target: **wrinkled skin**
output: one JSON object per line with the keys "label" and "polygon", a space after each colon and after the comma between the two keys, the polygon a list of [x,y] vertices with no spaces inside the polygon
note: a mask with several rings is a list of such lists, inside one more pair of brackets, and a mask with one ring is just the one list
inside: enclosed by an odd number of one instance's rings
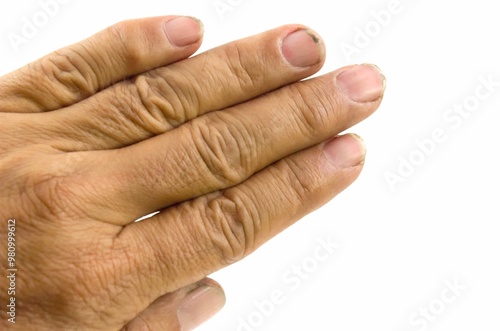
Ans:
{"label": "wrinkled skin", "polygon": [[[324,43],[314,31],[298,25],[287,25],[189,57],[200,47],[202,36],[195,21],[182,18],[184,25],[166,34],[165,25],[176,17],[157,17],[121,22],[80,43],[59,50],[0,79],[0,261],[7,261],[8,219],[16,219],[16,324],[8,323],[5,312],[0,320],[2,330],[171,330],[193,329],[223,306],[225,297],[220,286],[204,277],[245,257],[273,236],[334,197],[357,178],[364,162],[365,149],[356,135],[335,136],[374,113],[381,101],[386,81],[373,65],[351,66],[302,82],[321,68],[325,58]],[[197,306],[190,293],[203,287],[212,289]],[[3,289],[0,295],[2,308],[10,298]],[[157,210],[159,214],[140,222],[134,221]],[[7,278],[1,277],[1,289],[8,288]]]}

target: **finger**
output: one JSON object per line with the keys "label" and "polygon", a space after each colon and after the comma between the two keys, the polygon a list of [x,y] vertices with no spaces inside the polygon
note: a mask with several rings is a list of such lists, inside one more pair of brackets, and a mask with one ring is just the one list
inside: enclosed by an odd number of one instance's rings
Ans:
{"label": "finger", "polygon": [[181,62],[146,73],[115,85],[89,99],[62,112],[54,112],[43,118],[32,119],[38,124],[42,122],[45,131],[51,131],[50,137],[63,137],[63,150],[93,150],[123,147],[166,132],[200,115],[241,103],[285,85],[307,77],[320,69],[324,61],[324,44],[315,33],[301,26],[289,25],[222,46]]}
{"label": "finger", "polygon": [[204,194],[236,185],[266,166],[286,156],[323,141],[343,131],[369,116],[379,106],[385,84],[379,70],[369,64],[345,68],[331,74],[289,86],[263,97],[227,110],[206,115],[176,130],[125,149],[99,154],[99,160],[86,176],[86,181],[95,188],[93,196],[88,198],[99,206],[91,211],[93,218],[128,222],[161,208]]}
{"label": "finger", "polygon": [[152,219],[127,226],[115,240],[131,243],[136,242],[142,244],[143,249],[137,253],[140,267],[151,271],[151,277],[144,281],[159,285],[162,279],[156,279],[154,275],[159,274],[173,280],[160,289],[165,291],[188,284],[194,280],[240,260],[299,219],[327,202],[353,182],[361,171],[365,153],[363,145],[356,136],[346,135],[300,152],[271,165],[241,184],[223,191],[213,193],[175,206],[163,211]]}
{"label": "finger", "polygon": [[168,331],[189,331],[194,329],[210,319],[214,315],[225,305],[225,297],[224,292],[220,285],[214,281],[207,278],[197,283],[190,285],[171,293],[161,296],[135,318],[124,326],[123,331],[163,330]]}
{"label": "finger", "polygon": [[202,29],[198,21],[186,17],[167,16],[125,21],[117,24],[81,42],[55,52],[19,70],[5,76],[0,81],[0,112],[40,112],[54,110],[76,103],[125,78],[186,58],[195,52],[201,44]]}

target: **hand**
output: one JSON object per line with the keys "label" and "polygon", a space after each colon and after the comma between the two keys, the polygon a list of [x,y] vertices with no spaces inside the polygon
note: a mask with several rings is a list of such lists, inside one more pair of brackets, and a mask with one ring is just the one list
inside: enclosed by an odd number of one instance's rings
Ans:
{"label": "hand", "polygon": [[[350,66],[307,81],[300,81],[321,69],[326,54],[323,42],[315,32],[299,25],[289,25],[231,43],[188,59],[201,45],[202,32],[197,21],[188,18],[160,17],[122,22],[82,42],[53,53],[17,71],[0,78],[0,197],[1,243],[8,242],[7,221],[15,219],[15,325],[2,318],[1,325],[23,330],[192,330],[222,307],[225,298],[221,287],[204,277],[241,259],[288,226],[333,198],[357,178],[364,162],[365,148],[356,135],[335,136],[369,116],[380,104],[385,86],[383,75],[372,65]],[[4,308],[12,297],[2,290],[0,298]],[[157,210],[159,214],[140,222],[133,221]],[[7,247],[1,246],[0,261],[7,261]],[[9,287],[6,277],[1,277],[1,289]]]}

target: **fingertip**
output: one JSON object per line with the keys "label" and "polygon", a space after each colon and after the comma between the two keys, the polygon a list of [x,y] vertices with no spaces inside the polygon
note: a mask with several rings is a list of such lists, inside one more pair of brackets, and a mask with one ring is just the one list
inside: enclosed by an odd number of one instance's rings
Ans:
{"label": "fingertip", "polygon": [[204,31],[204,27],[202,23],[199,19],[192,17],[182,16],[167,19],[164,23],[164,28],[167,38],[173,46],[180,47],[184,47],[192,45],[200,41],[203,35]]}
{"label": "fingertip", "polygon": [[319,34],[313,30],[305,26],[299,25],[288,25],[283,27],[285,31],[280,42],[281,52],[286,62],[294,67],[301,68],[316,67],[320,67],[323,65],[326,55],[326,48],[323,40]]}
{"label": "fingertip", "polygon": [[355,134],[345,134],[347,135],[338,136],[325,143],[323,146],[325,155],[329,162],[336,167],[341,168],[345,168],[354,167],[360,165],[364,162],[366,153],[366,146],[363,139],[359,136]]}
{"label": "fingertip", "polygon": [[191,331],[207,321],[216,314],[224,307],[226,300],[225,294],[221,286],[213,280],[205,279],[199,283],[200,286],[189,292],[186,296],[180,303],[177,310],[177,317],[182,331]]}
{"label": "fingertip", "polygon": [[353,102],[362,103],[369,103],[379,101],[382,99],[387,85],[385,76],[379,67],[371,64],[363,64],[349,67],[339,73],[336,78],[336,82],[343,95]]}

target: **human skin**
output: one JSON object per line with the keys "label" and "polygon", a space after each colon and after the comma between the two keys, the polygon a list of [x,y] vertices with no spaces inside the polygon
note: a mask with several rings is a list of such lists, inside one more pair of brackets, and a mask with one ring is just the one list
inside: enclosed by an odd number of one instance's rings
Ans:
{"label": "human skin", "polygon": [[[16,219],[16,324],[10,323],[5,311],[0,318],[1,329],[15,330],[191,330],[215,314],[225,303],[223,289],[205,276],[244,258],[272,237],[333,198],[357,178],[364,163],[365,147],[356,135],[337,135],[371,115],[379,106],[385,87],[385,77],[372,65],[354,65],[308,80],[303,80],[321,69],[326,55],[323,40],[313,31],[301,25],[287,25],[192,56],[201,44],[203,31],[196,19],[172,16],[123,21],[77,44],[59,50],[0,79],[0,260],[5,266],[7,259],[8,220]],[[9,301],[7,277],[0,278],[0,301],[3,311]],[[134,221],[157,210],[157,215],[140,222]]]}

